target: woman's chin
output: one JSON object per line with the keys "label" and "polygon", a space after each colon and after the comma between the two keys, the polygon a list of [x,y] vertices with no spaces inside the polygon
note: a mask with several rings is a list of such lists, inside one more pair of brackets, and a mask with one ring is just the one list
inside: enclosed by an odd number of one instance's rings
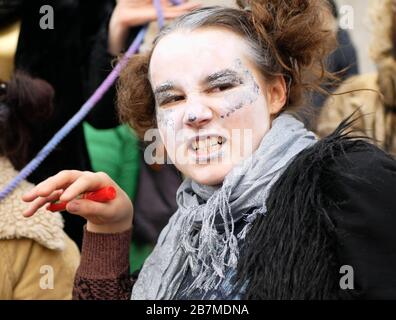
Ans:
{"label": "woman's chin", "polygon": [[232,168],[232,164],[226,164],[218,163],[212,164],[198,164],[191,166],[186,174],[190,178],[198,183],[212,186],[222,184],[225,178]]}

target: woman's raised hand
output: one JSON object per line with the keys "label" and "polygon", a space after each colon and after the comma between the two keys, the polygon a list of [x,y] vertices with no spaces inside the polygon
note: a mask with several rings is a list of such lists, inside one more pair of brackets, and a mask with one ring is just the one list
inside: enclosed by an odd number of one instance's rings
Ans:
{"label": "woman's raised hand", "polygon": [[[118,0],[115,8],[112,14],[109,25],[109,38],[108,40],[109,52],[114,55],[118,55],[122,50],[125,45],[125,41],[128,33],[129,28],[139,26],[157,20],[157,12],[152,0]],[[173,19],[190,11],[199,7],[201,5],[196,1],[182,0],[180,5],[174,6],[170,0],[161,0],[164,18],[167,19]]]}
{"label": "woman's raised hand", "polygon": [[[118,0],[113,15],[117,15],[118,21],[125,26],[132,27],[142,25],[157,20],[157,12],[153,3],[153,0]],[[198,1],[180,0],[180,5],[175,5],[169,0],[161,0],[161,4],[165,20],[166,19],[173,19],[190,11],[199,7],[200,5]]]}
{"label": "woman's raised hand", "polygon": [[[132,227],[133,211],[133,206],[131,201],[128,196],[106,173],[100,172],[96,173],[84,171],[69,170],[65,170],[47,179],[36,186],[30,191],[23,195],[22,199],[26,202],[31,202],[30,206],[24,213],[24,217],[29,217],[35,214],[38,209],[47,203],[58,200],[63,201],[69,201],[65,209],[69,212],[84,217],[87,221],[87,227],[88,231],[102,233],[115,233],[125,231]],[[81,199],[75,199],[82,193],[97,190],[108,186],[113,186],[116,190],[116,197],[114,200],[104,203]]]}

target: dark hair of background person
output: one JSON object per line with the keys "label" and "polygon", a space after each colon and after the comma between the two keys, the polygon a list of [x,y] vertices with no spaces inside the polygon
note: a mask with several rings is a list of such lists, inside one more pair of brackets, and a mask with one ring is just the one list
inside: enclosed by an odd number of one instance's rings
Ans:
{"label": "dark hair of background person", "polygon": [[12,163],[15,169],[19,170],[23,168],[29,160],[28,147],[32,139],[31,128],[32,124],[37,124],[41,122],[44,126],[46,120],[50,117],[53,107],[54,90],[49,83],[41,79],[33,78],[21,71],[16,71],[8,83],[0,81],[0,155],[8,158]]}

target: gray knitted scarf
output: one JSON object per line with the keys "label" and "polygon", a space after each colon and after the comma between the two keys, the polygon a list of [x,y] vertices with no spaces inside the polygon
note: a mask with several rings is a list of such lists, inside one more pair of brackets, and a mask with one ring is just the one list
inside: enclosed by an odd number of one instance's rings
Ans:
{"label": "gray knitted scarf", "polygon": [[[188,270],[192,272],[192,281],[187,288],[186,295],[198,289],[203,293],[216,289],[225,279],[226,270],[236,269],[239,256],[238,240],[244,239],[257,215],[266,213],[266,200],[272,186],[284,171],[293,158],[302,151],[317,142],[316,137],[313,133],[305,129],[304,125],[292,116],[287,114],[282,114],[273,121],[271,129],[264,137],[257,150],[239,165],[234,167],[226,177],[222,185],[218,187],[212,187],[198,184],[190,179],[184,180],[177,193],[178,209],[160,235],[157,243],[151,255],[146,259],[132,292],[132,299],[170,299],[174,298]],[[244,228],[238,233],[234,232],[234,223],[244,218]]]}

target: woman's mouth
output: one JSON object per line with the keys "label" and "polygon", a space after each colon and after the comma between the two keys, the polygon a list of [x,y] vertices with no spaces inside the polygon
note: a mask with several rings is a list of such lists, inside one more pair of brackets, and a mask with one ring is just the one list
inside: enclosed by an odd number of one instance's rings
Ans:
{"label": "woman's mouth", "polygon": [[193,152],[193,156],[194,160],[199,162],[204,161],[213,160],[211,159],[219,158],[222,154],[222,148],[226,142],[226,138],[222,136],[212,135],[208,135],[204,136],[198,136],[190,140],[189,149]]}

